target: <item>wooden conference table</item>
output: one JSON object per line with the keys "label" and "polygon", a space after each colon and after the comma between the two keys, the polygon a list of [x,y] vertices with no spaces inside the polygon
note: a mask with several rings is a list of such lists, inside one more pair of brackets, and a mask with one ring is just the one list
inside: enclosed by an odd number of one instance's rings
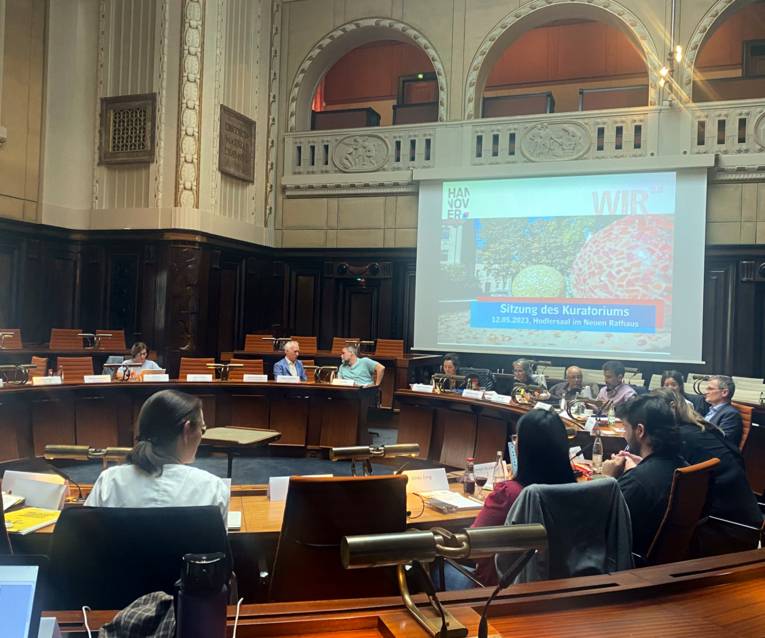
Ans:
{"label": "wooden conference table", "polygon": [[[269,500],[266,494],[266,485],[250,486],[233,486],[228,510],[242,512],[242,526],[240,530],[233,530],[228,533],[237,572],[240,594],[250,601],[265,600],[266,592],[262,590],[258,577],[260,559],[264,559],[267,565],[272,565],[281,528],[286,502]],[[427,506],[419,496],[408,493],[407,498],[407,526],[427,529],[436,526],[457,530],[467,527],[471,524],[481,507],[481,503],[476,503],[476,508],[444,514]],[[22,554],[48,554],[50,539],[55,527],[51,525],[24,536],[12,534],[11,541],[15,552]],[[463,488],[458,484],[450,484],[451,489],[459,492]],[[77,489],[70,485],[70,496],[77,497]],[[89,492],[91,486],[82,486],[84,498]]]}
{"label": "wooden conference table", "polygon": [[[383,355],[361,354],[360,356],[369,357],[382,364],[386,369],[380,389],[381,393],[380,404],[385,407],[393,407],[394,390],[408,388],[410,383],[429,379],[431,374],[439,369],[441,362],[441,356],[432,354],[406,354],[400,357]],[[284,357],[284,353],[280,351],[267,352],[263,353],[240,350],[233,353],[235,358],[263,359],[265,372],[271,374],[274,363]],[[323,350],[312,352],[301,352],[301,358],[314,360],[317,365],[330,365],[337,366],[340,362],[340,355],[335,352]]]}
{"label": "wooden conference table", "polygon": [[79,444],[93,447],[132,446],[136,416],[146,398],[159,390],[171,388],[197,396],[202,400],[206,423],[209,427],[238,426],[278,430],[282,435],[277,445],[320,449],[368,442],[367,415],[369,407],[376,405],[378,389],[337,386],[325,384],[244,383],[228,382],[195,383],[172,381],[168,383],[65,384],[53,386],[6,386],[0,389],[0,461],[41,456],[46,444]]}
{"label": "wooden conference table", "polygon": [[[466,458],[473,457],[477,463],[493,461],[498,450],[505,451],[506,443],[514,432],[518,419],[532,408],[528,405],[494,403],[488,400],[465,398],[455,393],[426,393],[407,390],[400,390],[395,393],[395,399],[400,409],[398,424],[398,441],[420,444],[420,457],[455,467],[464,467]],[[606,455],[624,448],[623,430],[618,422],[614,427],[605,426],[600,428]],[[578,445],[584,450],[591,442],[591,435],[578,423],[564,416],[564,423],[577,431],[571,446]]]}
{"label": "wooden conference table", "polygon": [[[501,593],[490,609],[489,635],[509,638],[544,637],[587,638],[616,635],[634,638],[718,638],[725,635],[740,638],[762,638],[765,632],[765,549],[745,552],[602,575],[515,585]],[[330,631],[335,638],[426,638],[427,634],[408,613],[398,597],[385,598],[242,605],[237,632],[239,638],[265,638],[290,635],[308,638],[327,636]],[[439,597],[457,619],[467,626],[470,636],[475,636],[481,611],[491,589],[441,593]],[[85,635],[81,611],[45,613],[56,617],[64,634],[71,637]],[[89,614],[90,627],[96,629],[113,618],[115,612],[102,611]],[[231,636],[236,607],[228,607],[228,636]],[[420,594],[414,600],[423,605],[425,599]]]}

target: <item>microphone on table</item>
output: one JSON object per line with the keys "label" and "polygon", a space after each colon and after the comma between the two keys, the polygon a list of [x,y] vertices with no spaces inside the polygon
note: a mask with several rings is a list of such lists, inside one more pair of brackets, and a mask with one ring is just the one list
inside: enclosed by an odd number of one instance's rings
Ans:
{"label": "microphone on table", "polygon": [[499,579],[499,583],[490,596],[483,608],[479,622],[478,633],[478,638],[488,638],[488,610],[490,605],[498,594],[504,589],[509,586],[537,552],[536,548],[524,552]]}

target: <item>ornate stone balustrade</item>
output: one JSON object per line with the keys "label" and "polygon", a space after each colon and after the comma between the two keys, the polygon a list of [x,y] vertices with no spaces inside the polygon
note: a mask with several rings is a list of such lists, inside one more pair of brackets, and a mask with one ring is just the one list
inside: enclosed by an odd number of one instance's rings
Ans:
{"label": "ornate stone balustrade", "polygon": [[601,160],[604,171],[649,169],[653,167],[710,166],[716,161],[715,176],[725,180],[754,178],[759,166],[765,165],[765,100],[741,101],[526,116],[417,125],[292,133],[285,135],[282,187],[287,196],[333,195],[416,192],[419,179],[556,174],[600,170]]}

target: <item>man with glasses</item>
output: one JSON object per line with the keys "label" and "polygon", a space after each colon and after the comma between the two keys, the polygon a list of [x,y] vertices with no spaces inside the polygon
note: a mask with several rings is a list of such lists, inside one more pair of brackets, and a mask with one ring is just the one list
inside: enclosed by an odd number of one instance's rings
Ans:
{"label": "man with glasses", "polygon": [[743,429],[741,414],[731,403],[735,390],[735,384],[731,377],[723,375],[713,375],[709,379],[704,395],[707,403],[711,406],[705,416],[706,420],[720,428],[728,439],[736,446],[740,445]]}

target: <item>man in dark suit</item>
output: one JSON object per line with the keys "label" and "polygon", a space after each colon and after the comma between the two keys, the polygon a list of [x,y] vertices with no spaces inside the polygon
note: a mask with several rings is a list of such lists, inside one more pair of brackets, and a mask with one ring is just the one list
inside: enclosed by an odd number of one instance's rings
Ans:
{"label": "man in dark suit", "polygon": [[705,399],[710,408],[705,416],[706,420],[720,428],[731,443],[738,446],[742,437],[743,427],[741,415],[737,409],[730,404],[735,391],[735,384],[730,376],[715,375],[710,377],[705,393]]}

